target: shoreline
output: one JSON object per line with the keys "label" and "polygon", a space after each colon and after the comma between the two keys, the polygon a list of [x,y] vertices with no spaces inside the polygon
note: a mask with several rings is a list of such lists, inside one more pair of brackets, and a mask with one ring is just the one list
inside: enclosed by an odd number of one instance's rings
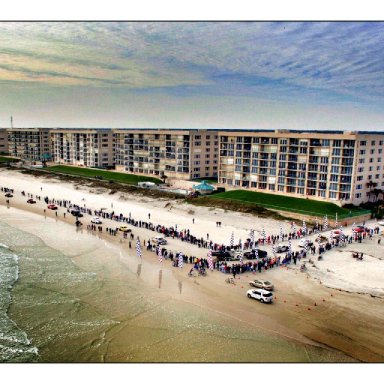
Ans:
{"label": "shoreline", "polygon": [[[168,259],[162,266],[165,295],[195,305],[199,305],[206,310],[217,310],[218,314],[229,316],[238,321],[243,321],[251,327],[255,322],[260,329],[265,325],[266,331],[281,335],[285,338],[291,338],[297,342],[321,347],[327,345],[334,350],[339,350],[359,360],[368,361],[383,361],[384,349],[382,343],[374,344],[374,348],[370,349],[369,341],[376,340],[367,330],[366,335],[354,333],[346,323],[352,318],[351,325],[357,324],[361,316],[369,321],[376,320],[378,325],[384,324],[383,312],[380,308],[381,300],[328,288],[292,267],[269,270],[262,273],[261,278],[272,279],[277,287],[275,293],[276,299],[272,306],[259,305],[245,298],[245,292],[248,288],[248,281],[254,277],[251,273],[243,273],[234,287],[224,283],[225,275],[218,271],[208,272],[208,277],[188,278],[186,265],[181,272],[178,268],[173,268]],[[144,268],[153,271],[147,275],[142,273],[143,284],[157,290],[159,265],[156,255],[142,247]],[[124,259],[128,268],[133,271],[137,263],[134,246],[131,250],[127,249],[127,241],[107,235],[103,231],[102,240],[111,244],[130,256]],[[199,257],[206,257],[207,250],[183,243],[176,239],[165,248],[182,248]],[[12,198],[11,207],[17,208],[18,203],[22,210],[36,213],[44,217],[41,203],[30,207],[24,202],[18,202]],[[217,231],[222,239],[236,226],[233,226]],[[135,235],[139,234],[140,239],[145,239],[145,229],[133,228]],[[70,214],[66,219],[59,215],[57,219],[70,225],[68,221],[76,221]],[[166,283],[171,275],[177,284],[167,288]],[[45,179],[37,181],[43,185],[43,192],[49,184]],[[73,257],[73,261],[81,267],[81,257]],[[370,308],[371,304],[370,300],[379,300],[374,309]],[[88,201],[93,194],[82,190]],[[157,210],[162,210],[156,205],[156,210],[151,212],[151,216],[157,216]],[[342,319],[338,319],[332,312],[344,315]],[[56,219],[54,212],[49,212],[48,217]],[[238,233],[246,233],[246,229],[238,228]],[[373,324],[370,328],[376,332],[377,325]],[[238,224],[236,216],[230,223]],[[20,195],[20,191],[15,191],[15,198]],[[181,223],[186,223],[186,219],[180,217]],[[179,294],[181,281],[183,294]],[[30,191],[29,186],[25,186],[25,192]],[[147,206],[140,211],[143,215]],[[277,224],[268,223],[271,228]],[[50,183],[54,186],[62,183]],[[113,206],[118,202],[113,199]],[[24,174],[21,178],[26,182]],[[224,215],[216,210],[216,214]],[[232,218],[233,214],[225,214]],[[353,342],[347,340],[352,337]],[[264,219],[266,224],[269,219]],[[83,232],[88,232],[84,227]],[[313,305],[316,300],[317,306]]]}

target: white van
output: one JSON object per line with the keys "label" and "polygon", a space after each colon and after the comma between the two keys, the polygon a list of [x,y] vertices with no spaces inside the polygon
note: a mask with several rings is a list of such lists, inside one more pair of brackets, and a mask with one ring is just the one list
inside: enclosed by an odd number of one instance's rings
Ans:
{"label": "white van", "polygon": [[247,297],[256,299],[263,303],[272,303],[273,299],[273,295],[272,292],[270,292],[264,289],[252,289],[247,291]]}

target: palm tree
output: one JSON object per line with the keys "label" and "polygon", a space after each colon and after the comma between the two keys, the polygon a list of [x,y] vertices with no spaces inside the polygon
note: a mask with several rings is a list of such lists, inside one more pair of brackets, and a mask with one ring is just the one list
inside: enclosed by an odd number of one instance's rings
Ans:
{"label": "palm tree", "polygon": [[370,189],[368,193],[367,192],[368,196],[368,202],[370,201],[371,197],[371,196],[375,196],[375,194],[372,190],[372,188],[376,187],[377,185],[377,183],[372,181],[371,179],[367,184],[366,182],[366,186]]}

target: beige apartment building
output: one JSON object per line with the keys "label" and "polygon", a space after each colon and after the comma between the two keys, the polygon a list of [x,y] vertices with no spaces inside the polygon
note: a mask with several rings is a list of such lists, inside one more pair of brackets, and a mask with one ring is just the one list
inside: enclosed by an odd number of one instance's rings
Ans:
{"label": "beige apartment building", "polygon": [[62,164],[79,166],[103,168],[114,167],[113,140],[113,134],[111,129],[52,129],[50,133],[51,146],[52,150],[52,159],[55,163]]}
{"label": "beige apartment building", "polygon": [[8,154],[9,150],[8,143],[8,133],[6,129],[7,128],[0,128],[0,154]]}
{"label": "beige apartment building", "polygon": [[116,170],[157,177],[166,176],[170,178],[186,180],[207,177],[216,177],[218,169],[218,131],[213,130],[181,129],[114,129],[114,149]]}
{"label": "beige apartment building", "polygon": [[218,181],[224,186],[236,189],[240,188],[276,194],[335,202],[341,205],[351,203],[357,205],[368,200],[369,188],[366,184],[371,180],[377,184],[377,188],[384,188],[384,172],[382,164],[382,153],[384,133],[350,132],[291,131],[277,130],[275,131],[221,131],[219,135],[220,143],[220,157]]}
{"label": "beige apartment building", "polygon": [[29,161],[51,160],[51,155],[50,128],[10,128],[12,129],[7,129],[9,154],[12,156]]}

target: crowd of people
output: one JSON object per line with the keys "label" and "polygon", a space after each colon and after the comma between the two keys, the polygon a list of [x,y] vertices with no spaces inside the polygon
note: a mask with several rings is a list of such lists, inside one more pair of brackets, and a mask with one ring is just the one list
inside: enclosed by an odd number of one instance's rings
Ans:
{"label": "crowd of people", "polygon": [[[295,224],[291,222],[291,232],[283,233],[280,227],[280,234],[265,234],[265,230],[258,239],[247,238],[243,245],[240,240],[236,245],[232,238],[231,245],[215,243],[207,233],[206,238],[196,236],[191,233],[190,229],[178,229],[177,225],[168,227],[162,224],[155,224],[149,221],[137,220],[129,213],[127,217],[121,213],[107,212],[105,208],[97,209],[91,209],[84,204],[74,204],[70,200],[50,198],[46,195],[43,199],[46,204],[54,204],[64,208],[69,212],[75,210],[84,214],[92,215],[115,222],[121,223],[159,233],[165,237],[169,237],[214,251],[235,251],[253,249],[270,244],[273,255],[257,258],[253,261],[245,260],[237,253],[238,260],[230,265],[227,261],[213,260],[213,268],[223,273],[239,274],[246,272],[261,272],[282,265],[286,265],[292,262],[295,264],[308,255],[318,255],[319,261],[327,250],[356,242],[360,243],[367,237],[371,239],[374,234],[378,234],[380,230],[378,226],[359,232],[354,232],[350,235],[341,236],[340,231],[331,237],[318,236],[317,240],[321,240],[316,244],[310,243],[299,251],[294,251],[290,248],[286,253],[284,257],[276,255],[272,246],[282,242],[305,238],[310,235],[322,231],[323,225],[318,223],[311,228],[305,228],[299,227],[296,231]],[[182,255],[183,263],[188,264],[193,264],[192,268],[201,271],[207,269],[209,264],[207,259],[192,256]],[[164,259],[170,259],[173,266],[178,267],[180,255],[161,246],[161,252]],[[143,240],[143,244],[147,250],[158,254],[158,245],[149,240]],[[117,236],[120,232],[119,227],[107,226],[104,231],[112,236]],[[123,230],[122,235],[126,240],[130,231],[129,249],[133,247],[131,241],[135,238],[131,230]],[[87,224],[87,230],[103,232],[103,225]],[[12,188],[1,187],[1,192],[15,193]],[[216,227],[221,227],[221,222],[216,222]],[[41,196],[35,195],[36,200],[41,200]],[[27,193],[28,197],[33,198],[33,194]],[[81,222],[77,217],[76,225]],[[22,191],[22,195],[26,197],[26,192]],[[148,213],[148,220],[152,215]]]}

